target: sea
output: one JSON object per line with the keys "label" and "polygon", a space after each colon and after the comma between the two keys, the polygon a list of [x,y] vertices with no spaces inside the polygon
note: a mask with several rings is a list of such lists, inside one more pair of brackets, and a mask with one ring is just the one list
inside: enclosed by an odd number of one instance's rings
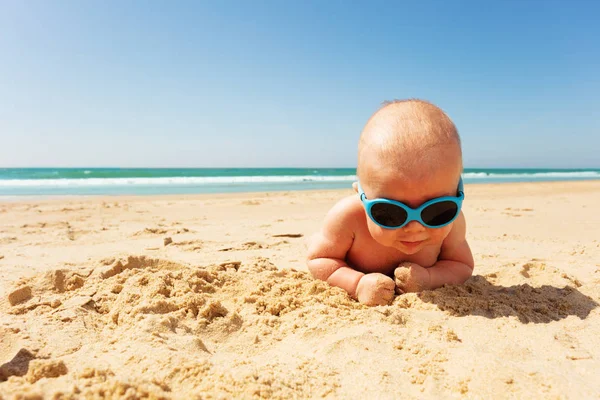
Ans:
{"label": "sea", "polygon": [[[28,196],[113,195],[201,194],[212,193],[283,191],[349,188],[356,179],[356,170],[351,168],[176,168],[5,168],[0,168],[0,199]],[[600,180],[600,169],[489,169],[467,168],[462,175],[465,184],[482,183]]]}

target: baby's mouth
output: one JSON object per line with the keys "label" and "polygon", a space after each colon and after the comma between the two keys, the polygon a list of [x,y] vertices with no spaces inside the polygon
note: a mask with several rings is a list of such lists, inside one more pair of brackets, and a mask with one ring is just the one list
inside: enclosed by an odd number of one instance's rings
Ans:
{"label": "baby's mouth", "polygon": [[401,240],[400,243],[404,246],[408,248],[416,248],[422,244],[425,240],[413,240],[405,241]]}

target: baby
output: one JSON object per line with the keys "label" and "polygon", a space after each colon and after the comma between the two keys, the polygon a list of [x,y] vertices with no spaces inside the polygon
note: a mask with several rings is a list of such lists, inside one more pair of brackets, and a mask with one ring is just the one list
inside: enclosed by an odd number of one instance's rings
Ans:
{"label": "baby", "polygon": [[395,293],[416,292],[440,287],[446,284],[462,284],[472,275],[474,264],[472,253],[466,239],[466,223],[461,208],[464,197],[461,176],[463,166],[460,140],[456,127],[446,114],[433,104],[419,100],[401,100],[387,103],[370,118],[361,134],[358,147],[357,183],[352,184],[356,194],[340,200],[328,213],[321,230],[311,238],[308,251],[308,268],[313,276],[345,290],[361,303],[372,306],[390,304]]}

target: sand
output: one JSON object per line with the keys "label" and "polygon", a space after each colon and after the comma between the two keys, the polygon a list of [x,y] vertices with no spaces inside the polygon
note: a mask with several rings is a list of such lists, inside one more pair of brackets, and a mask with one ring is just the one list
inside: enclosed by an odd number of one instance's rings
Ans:
{"label": "sand", "polygon": [[476,263],[475,275],[464,285],[396,297],[392,305],[370,308],[357,304],[342,291],[310,278],[304,263],[305,239],[317,229],[330,205],[351,191],[334,191],[221,195],[47,199],[0,203],[0,399],[98,399],[345,398],[600,398],[600,380],[600,181],[587,182],[480,185],[468,185],[465,212]]}

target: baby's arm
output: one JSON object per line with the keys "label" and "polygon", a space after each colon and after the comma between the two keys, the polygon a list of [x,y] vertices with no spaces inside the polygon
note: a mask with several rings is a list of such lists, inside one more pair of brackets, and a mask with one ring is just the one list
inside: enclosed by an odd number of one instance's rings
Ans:
{"label": "baby's arm", "polygon": [[389,278],[382,274],[365,274],[349,267],[345,261],[346,255],[351,247],[354,239],[354,231],[351,224],[356,223],[349,211],[350,206],[347,200],[341,200],[328,214],[325,219],[322,230],[311,238],[308,251],[308,269],[315,278],[328,282],[330,285],[342,288],[352,297],[367,305],[378,305],[387,304],[393,299],[395,283]]}
{"label": "baby's arm", "polygon": [[464,215],[461,213],[454,226],[451,232],[443,243],[438,262],[433,267],[429,268],[430,276],[430,286],[432,290],[446,284],[461,284],[471,277],[474,269],[474,261],[473,256],[466,238],[466,223]]}
{"label": "baby's arm", "polygon": [[443,242],[440,254],[437,262],[431,268],[425,268],[413,263],[396,269],[395,274],[397,287],[400,292],[407,292],[436,289],[446,284],[462,284],[472,275],[474,267],[474,262],[472,254],[466,238],[466,222],[462,212],[455,222],[450,233]]}
{"label": "baby's arm", "polygon": [[354,270],[348,267],[345,258],[347,253],[351,247],[354,239],[354,234],[347,221],[346,201],[342,200],[329,211],[326,217],[321,231],[313,236],[309,245],[308,254],[308,269],[315,278],[325,281],[334,286],[340,287],[348,292],[352,297],[356,298],[356,288],[360,280],[364,274]]}

